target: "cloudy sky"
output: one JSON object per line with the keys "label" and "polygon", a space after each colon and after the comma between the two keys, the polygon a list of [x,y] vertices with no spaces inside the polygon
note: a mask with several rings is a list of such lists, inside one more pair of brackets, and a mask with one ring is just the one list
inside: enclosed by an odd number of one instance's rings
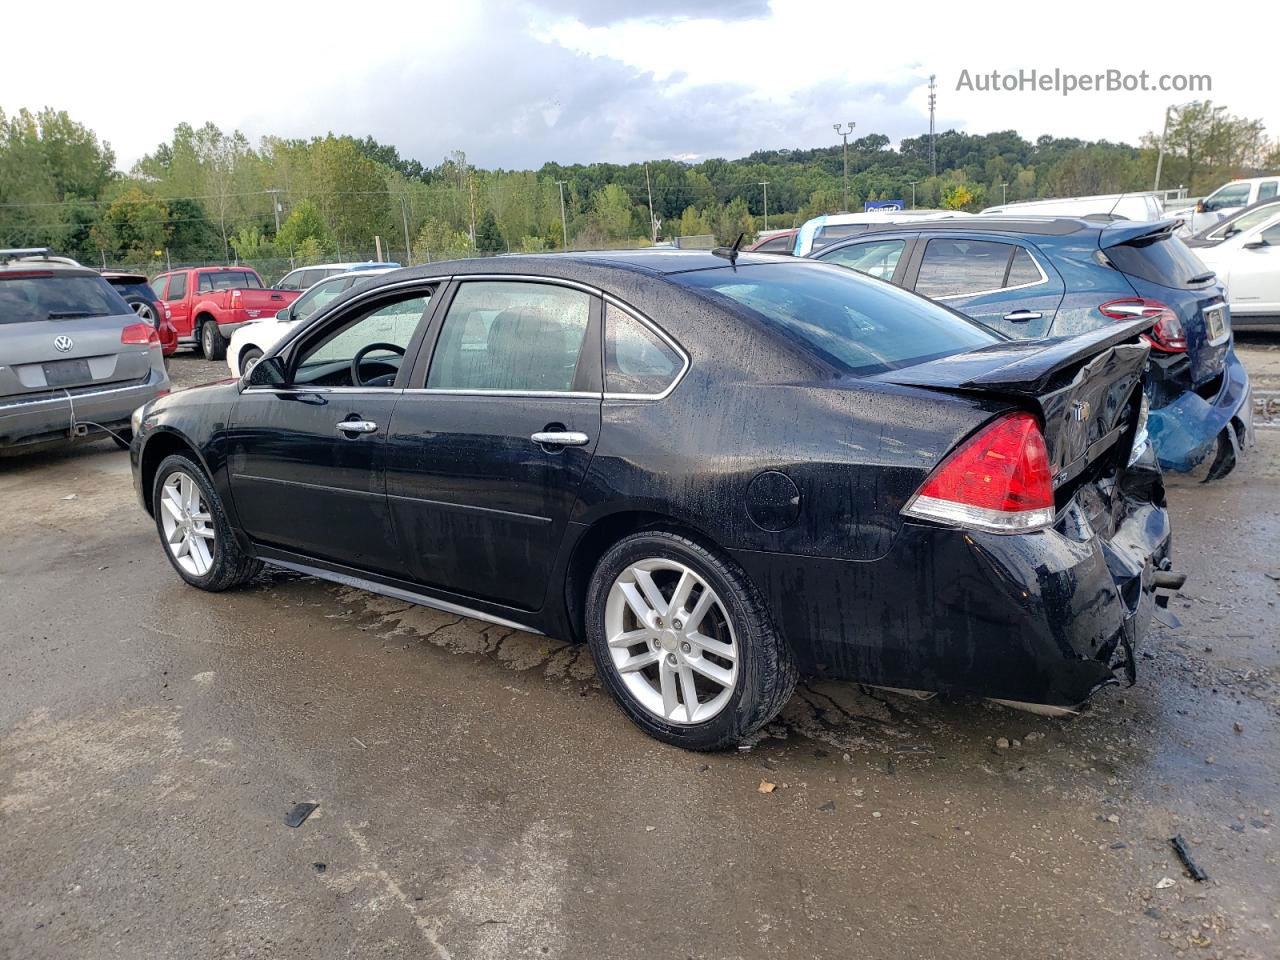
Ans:
{"label": "cloudy sky", "polygon": [[[1266,122],[1271,137],[1280,136],[1280,99],[1274,96],[1268,45],[1257,4],[1167,2],[1157,14],[1114,2],[994,6],[922,1],[884,8],[842,0],[489,0],[367,4],[227,2],[214,7],[139,0],[108,17],[97,7],[53,19],[37,4],[14,4],[5,13],[0,68],[0,107],[62,107],[111,143],[125,169],[185,121],[240,128],[253,139],[267,133],[304,138],[329,132],[369,134],[430,165],[455,148],[482,166],[535,167],[547,160],[574,162],[739,156],[761,149],[833,143],[833,122],[856,121],[857,136],[880,131],[895,141],[927,131],[927,77],[938,74],[938,127],[980,132],[1013,128],[1032,139],[1040,133],[1131,141],[1160,125],[1165,104],[1196,98],[1179,93],[989,92],[956,88],[965,75],[1018,70],[1091,74],[1113,68],[1132,73],[1210,75],[1213,101]],[[1245,26],[1218,32],[1205,18]]]}

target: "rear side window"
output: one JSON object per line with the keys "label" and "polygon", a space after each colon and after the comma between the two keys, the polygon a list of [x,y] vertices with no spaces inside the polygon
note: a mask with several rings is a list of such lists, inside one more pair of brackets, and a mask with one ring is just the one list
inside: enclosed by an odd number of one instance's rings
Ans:
{"label": "rear side window", "polygon": [[1164,234],[1155,238],[1139,240],[1106,248],[1105,253],[1112,265],[1123,273],[1148,282],[1175,289],[1191,289],[1211,280],[1213,275],[1191,249],[1173,234]]}
{"label": "rear side window", "polygon": [[956,297],[997,290],[1005,286],[1011,257],[1018,248],[1010,244],[990,241],[959,238],[936,238],[929,240],[920,266],[915,288],[917,293],[933,298]]}
{"label": "rear side window", "polygon": [[1000,337],[952,311],[892,285],[874,281],[853,271],[803,261],[699,270],[671,276],[673,280],[733,309],[745,309],[779,334],[818,355],[834,367],[852,375],[868,376],[1000,342]]}
{"label": "rear side window", "polygon": [[163,300],[165,297],[165,285],[168,279],[166,275],[154,279],[150,285],[157,299]]}
{"label": "rear side window", "polygon": [[611,394],[644,395],[662,394],[672,383],[683,368],[683,359],[676,350],[642,322],[615,305],[609,303],[606,308],[604,389]]}
{"label": "rear side window", "polygon": [[169,278],[168,289],[166,297],[167,301],[176,301],[181,300],[186,296],[187,282],[187,274],[183,273],[173,275]]}
{"label": "rear side window", "polygon": [[1276,181],[1267,181],[1259,185],[1258,201],[1268,200],[1274,198],[1277,194],[1277,189],[1280,183]]}
{"label": "rear side window", "polygon": [[585,292],[555,285],[510,281],[475,281],[462,284],[452,302],[439,336],[426,383],[428,388],[478,391],[571,392],[590,318],[592,298]]}
{"label": "rear side window", "polygon": [[133,313],[131,309],[107,281],[97,276],[61,276],[55,273],[17,272],[7,275],[0,271],[0,324],[51,321],[100,316],[119,316]]}
{"label": "rear side window", "polygon": [[1029,285],[1037,283],[1044,279],[1040,269],[1027,250],[1021,247],[1016,247],[1009,270],[1005,287],[1012,287]]}
{"label": "rear side window", "polygon": [[218,291],[236,289],[262,289],[262,284],[257,275],[246,271],[226,270],[222,271],[200,273],[198,281],[198,290],[202,292]]}
{"label": "rear side window", "polygon": [[837,240],[860,234],[870,228],[868,224],[851,223],[849,224],[837,224],[824,226],[814,235],[813,248],[827,245]]}

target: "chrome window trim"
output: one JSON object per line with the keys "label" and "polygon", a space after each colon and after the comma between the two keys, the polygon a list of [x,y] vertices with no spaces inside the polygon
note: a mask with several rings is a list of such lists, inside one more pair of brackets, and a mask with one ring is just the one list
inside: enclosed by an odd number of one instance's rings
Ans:
{"label": "chrome window trim", "polygon": [[406,393],[405,388],[385,387],[316,386],[312,387],[252,385],[244,388],[241,392],[269,392],[277,394],[366,394],[381,396]]}
{"label": "chrome window trim", "polygon": [[[940,296],[928,297],[936,301],[943,301],[978,296],[1014,290],[1025,289],[1041,285],[1048,282],[1049,278],[1035,255],[1029,248],[1003,240],[985,240],[984,242],[1002,243],[1022,249],[1029,255],[1039,274],[1039,280],[1016,285]],[[923,256],[927,256],[927,244]],[[921,292],[921,296],[930,296]],[[918,289],[918,272],[916,285]],[[922,256],[921,265],[924,262]]]}
{"label": "chrome window trim", "polygon": [[535,391],[438,388],[405,388],[402,392],[408,394],[427,394],[461,396],[480,396],[594,399],[601,399],[601,394],[597,392],[571,391]]}
{"label": "chrome window trim", "polygon": [[[614,305],[639,322],[675,351],[682,361],[682,368],[661,393],[629,393],[604,391],[603,398],[607,400],[662,400],[671,394],[682,381],[691,367],[691,358],[680,344],[658,325],[629,305],[612,295],[601,291],[601,295],[606,303]],[[603,328],[607,321],[607,310],[602,318],[601,340],[602,345],[606,342],[607,330]],[[607,371],[604,367],[602,355],[602,383],[607,382]]]}

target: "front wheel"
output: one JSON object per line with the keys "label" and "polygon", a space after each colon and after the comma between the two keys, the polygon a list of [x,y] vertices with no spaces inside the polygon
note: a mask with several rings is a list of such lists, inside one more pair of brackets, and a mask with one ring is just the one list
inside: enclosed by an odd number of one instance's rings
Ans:
{"label": "front wheel", "polygon": [[261,569],[261,562],[244,553],[235,538],[220,500],[201,467],[190,457],[176,453],[162,461],[156,473],[152,490],[152,510],[161,539],[172,566],[188,584],[207,591],[218,592],[248,581]]}
{"label": "front wheel", "polygon": [[207,320],[201,325],[200,332],[201,349],[205,359],[210,360],[218,360],[224,358],[227,341],[221,333],[215,321]]}
{"label": "front wheel", "polygon": [[669,531],[647,531],[626,537],[609,550],[599,562],[588,590],[586,617],[588,639],[598,671],[610,693],[630,719],[654,738],[694,751],[727,748],[760,728],[780,712],[795,687],[796,669],[789,648],[778,633],[756,588],[733,562],[690,538]]}
{"label": "front wheel", "polygon": [[241,376],[247,376],[253,368],[261,359],[263,355],[263,351],[253,346],[249,346],[240,351],[238,358],[238,364]]}

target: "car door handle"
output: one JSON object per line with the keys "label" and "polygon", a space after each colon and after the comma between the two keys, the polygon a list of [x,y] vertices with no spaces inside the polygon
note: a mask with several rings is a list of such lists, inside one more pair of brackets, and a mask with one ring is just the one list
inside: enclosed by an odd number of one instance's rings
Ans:
{"label": "car door handle", "polygon": [[1005,315],[1003,319],[1009,322],[1027,322],[1042,319],[1043,315],[1040,311],[1018,310]]}
{"label": "car door handle", "polygon": [[542,445],[569,446],[577,446],[586,445],[589,441],[588,435],[580,432],[564,431],[548,431],[546,432],[536,432],[531,435],[531,440],[536,443]]}
{"label": "car door handle", "polygon": [[337,423],[337,429],[344,433],[373,433],[379,428],[376,422],[364,420],[344,420]]}

